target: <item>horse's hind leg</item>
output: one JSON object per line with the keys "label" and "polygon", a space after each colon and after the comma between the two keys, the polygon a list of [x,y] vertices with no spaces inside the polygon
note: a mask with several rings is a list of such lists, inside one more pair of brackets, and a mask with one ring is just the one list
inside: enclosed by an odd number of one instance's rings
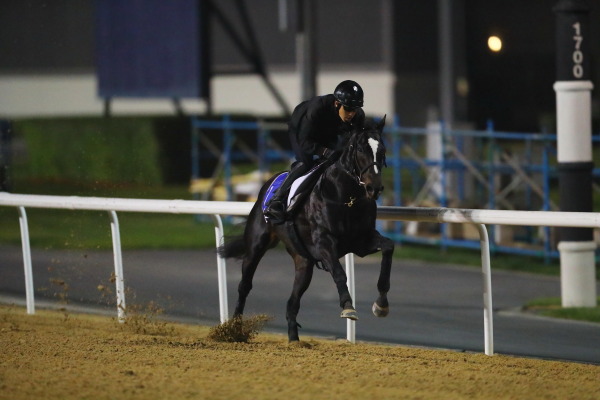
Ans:
{"label": "horse's hind leg", "polygon": [[295,278],[292,293],[287,303],[286,317],[288,324],[288,339],[290,342],[299,341],[298,329],[299,325],[296,320],[297,315],[300,307],[300,299],[309,286],[312,279],[314,265],[307,260],[297,255],[295,258]]}
{"label": "horse's hind leg", "polygon": [[257,268],[258,264],[268,249],[272,247],[278,240],[271,235],[263,224],[257,225],[257,230],[250,229],[245,236],[248,242],[247,250],[242,262],[242,276],[238,288],[238,298],[234,312],[234,318],[242,315],[244,310],[247,297],[252,288],[253,278]]}

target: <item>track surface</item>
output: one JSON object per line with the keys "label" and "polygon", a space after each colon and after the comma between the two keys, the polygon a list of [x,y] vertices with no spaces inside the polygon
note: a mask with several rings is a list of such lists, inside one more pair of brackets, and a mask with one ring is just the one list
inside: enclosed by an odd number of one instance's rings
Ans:
{"label": "track surface", "polygon": [[[481,272],[478,268],[394,261],[390,296],[390,315],[383,319],[375,318],[369,309],[377,294],[376,286],[379,258],[370,257],[365,259],[356,258],[356,304],[360,319],[356,326],[358,340],[483,352],[483,305]],[[517,308],[530,299],[560,295],[560,278],[494,270],[492,276],[494,315],[494,348],[496,353],[588,362],[600,364],[600,324],[573,322],[543,318],[519,312]],[[125,251],[123,255],[125,283],[128,290],[127,305],[144,305],[151,301],[158,302],[168,316],[187,322],[214,324],[219,320],[216,260],[214,251]],[[33,249],[32,253],[37,305],[80,305],[116,313],[110,278],[113,268],[112,252],[108,251],[58,251]],[[286,332],[285,305],[292,287],[293,269],[290,257],[283,251],[276,249],[269,252],[257,269],[253,290],[248,298],[246,314],[269,314],[274,317],[267,330],[278,332]],[[303,327],[299,334],[329,337],[345,337],[346,321],[341,319],[336,290],[330,274],[316,270],[311,286],[304,296],[298,318]],[[0,300],[7,302],[24,302],[24,283],[21,248],[2,245],[0,254]],[[228,261],[229,310],[233,310],[240,273],[238,262]]]}

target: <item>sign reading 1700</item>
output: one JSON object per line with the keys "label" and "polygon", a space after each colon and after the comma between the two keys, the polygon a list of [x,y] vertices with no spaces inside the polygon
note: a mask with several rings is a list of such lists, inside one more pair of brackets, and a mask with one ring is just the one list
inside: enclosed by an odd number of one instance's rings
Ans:
{"label": "sign reading 1700", "polygon": [[582,51],[581,46],[583,39],[581,32],[581,25],[578,21],[572,25],[574,30],[574,34],[573,38],[574,44],[574,50],[572,55],[572,59],[574,63],[572,71],[575,78],[582,78],[584,74],[583,64],[583,60],[584,56]]}
{"label": "sign reading 1700", "polygon": [[554,7],[557,17],[556,23],[557,74],[556,76],[558,81],[580,80],[589,80],[591,71],[590,62],[590,50],[589,7],[586,0],[559,0],[558,4]]}

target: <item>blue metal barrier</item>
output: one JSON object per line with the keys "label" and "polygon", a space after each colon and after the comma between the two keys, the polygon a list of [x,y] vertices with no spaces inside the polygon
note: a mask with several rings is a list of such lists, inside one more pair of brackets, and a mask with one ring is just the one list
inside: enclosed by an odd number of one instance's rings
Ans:
{"label": "blue metal barrier", "polygon": [[[191,139],[191,180],[200,179],[202,175],[201,166],[201,160],[221,158],[224,184],[227,192],[227,200],[233,200],[233,186],[231,182],[233,173],[232,166],[234,162],[257,162],[260,173],[268,171],[270,164],[274,162],[288,161],[294,157],[292,152],[278,152],[268,147],[270,142],[274,124],[270,124],[259,121],[233,121],[229,115],[224,115],[220,120],[209,120],[197,118],[191,118],[191,125],[192,130]],[[213,130],[222,131],[221,143],[217,144],[220,154],[215,154],[208,149],[201,150],[201,136],[203,130]],[[256,152],[250,157],[247,152],[236,150],[235,145],[237,136],[251,133],[256,134]]]}
{"label": "blue metal barrier", "polygon": [[[550,198],[551,184],[557,175],[556,162],[556,135],[544,133],[519,133],[495,131],[491,120],[485,130],[450,130],[440,122],[439,137],[442,152],[437,160],[423,155],[416,159],[414,150],[412,158],[404,155],[407,148],[422,150],[423,143],[432,132],[426,128],[402,127],[396,115],[384,131],[388,149],[388,164],[393,186],[392,195],[384,201],[385,205],[404,206],[403,196],[414,199],[423,187],[427,170],[435,167],[439,172],[440,192],[435,196],[436,206],[445,207],[471,207],[493,209],[506,208],[506,200],[498,196],[497,178],[519,172],[525,178],[536,176],[540,182],[539,187],[530,181],[523,190],[524,203],[519,206],[524,210],[540,209],[546,211],[553,209]],[[268,172],[271,162],[291,161],[293,154],[290,150],[275,149],[270,145],[273,131],[287,132],[284,124],[263,123],[259,120],[249,121],[235,121],[226,115],[217,120],[192,119],[192,180],[201,177],[200,164],[201,159],[222,157],[224,181],[228,200],[233,200],[231,179],[233,162],[252,161],[246,153],[235,149],[236,136],[251,133],[256,134],[256,151],[253,156],[261,173]],[[551,230],[546,226],[540,238],[536,238],[532,227],[523,236],[524,243],[536,245],[531,248],[504,245],[496,240],[495,230],[490,227],[491,251],[544,257],[547,261],[558,256],[551,239]],[[442,224],[439,237],[432,238],[409,235],[403,232],[403,222],[395,222],[387,234],[399,242],[427,244],[448,247],[478,248],[479,241],[452,237],[446,224]],[[220,155],[200,148],[201,130],[221,130]],[[507,148],[519,147],[526,162],[499,162]],[[465,188],[474,170],[479,174],[479,180],[474,181],[474,190],[470,198]],[[468,140],[473,143],[476,157],[467,155],[462,158],[457,156],[463,153]],[[594,145],[600,142],[600,134],[592,137]],[[593,177],[600,177],[600,168],[595,168]],[[450,189],[455,190],[456,196],[450,197]],[[534,162],[534,154],[542,158]],[[451,183],[450,178],[453,174],[455,180]]]}
{"label": "blue metal barrier", "polygon": [[[415,148],[423,148],[427,135],[435,133],[425,128],[401,127],[398,118],[394,118],[393,124],[386,127],[387,140],[392,143],[392,156],[388,163],[392,170],[394,187],[393,206],[404,206],[402,197],[411,194],[413,199],[424,184],[423,175],[436,168],[440,173],[439,184],[442,191],[435,196],[435,206],[448,207],[464,207],[463,201],[476,201],[465,206],[478,208],[499,209],[507,205],[498,203],[498,194],[499,188],[496,181],[500,176],[521,173],[526,177],[537,176],[540,181],[540,187],[531,184],[531,179],[524,188],[524,202],[521,209],[528,210],[539,209],[547,211],[552,209],[550,192],[552,180],[557,178],[556,159],[556,135],[544,133],[519,133],[495,131],[493,123],[489,122],[486,130],[449,130],[440,122],[439,134],[442,150],[439,159],[433,159],[423,155],[420,160],[414,160]],[[545,227],[541,239],[533,239],[534,231],[530,228],[525,239],[531,243],[536,242],[536,248],[525,248],[518,246],[508,246],[497,243],[493,226],[490,230],[491,251],[544,257],[547,260],[558,257],[559,253],[553,247],[550,228]],[[475,248],[479,246],[476,240],[463,240],[449,237],[448,230],[442,225],[440,236],[435,238],[414,236],[403,233],[402,223],[398,222],[388,234],[400,242],[436,245],[444,248],[448,246],[456,247]],[[465,183],[468,170],[467,160],[488,182],[476,181],[475,198],[465,199]],[[508,158],[504,153],[509,144],[517,143],[522,149],[525,163],[512,164],[498,161],[503,157]],[[475,142],[476,156],[462,161],[449,150],[453,147],[461,152],[465,137]],[[456,193],[453,200],[455,204],[449,204],[449,178],[452,174],[455,178],[453,188]],[[534,149],[538,150],[541,159],[538,163],[532,160]],[[403,170],[411,176],[411,182],[407,183],[402,175]],[[595,135],[592,139],[594,144],[600,143],[600,135]],[[593,170],[594,177],[600,177],[600,167]],[[411,148],[411,156],[405,156],[407,146]],[[534,200],[536,192],[539,196],[539,206]]]}

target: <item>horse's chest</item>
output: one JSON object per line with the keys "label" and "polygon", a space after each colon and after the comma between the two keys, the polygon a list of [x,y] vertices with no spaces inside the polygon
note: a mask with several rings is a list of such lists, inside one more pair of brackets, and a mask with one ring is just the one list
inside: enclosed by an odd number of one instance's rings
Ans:
{"label": "horse's chest", "polygon": [[375,225],[376,211],[376,206],[375,202],[369,200],[359,193],[345,193],[333,200],[317,199],[320,201],[313,201],[307,209],[306,215],[312,232],[328,232],[339,238],[355,238],[373,229]]}
{"label": "horse's chest", "polygon": [[364,201],[356,201],[356,199],[354,204],[346,204],[340,208],[338,215],[339,220],[337,221],[339,226],[340,232],[341,234],[356,236],[356,234],[372,229],[374,227],[375,221],[376,208],[372,206]]}

